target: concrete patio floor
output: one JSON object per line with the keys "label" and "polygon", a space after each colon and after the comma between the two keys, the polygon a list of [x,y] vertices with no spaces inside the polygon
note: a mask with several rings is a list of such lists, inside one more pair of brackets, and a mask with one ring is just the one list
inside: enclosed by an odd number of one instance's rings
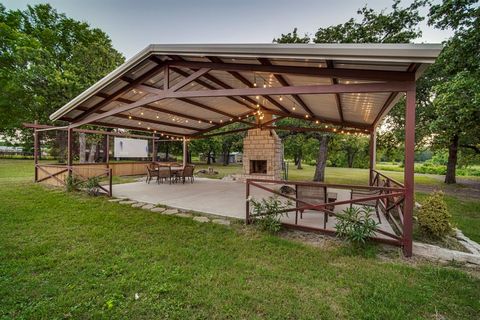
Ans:
{"label": "concrete patio floor", "polygon": [[[245,219],[246,187],[245,183],[234,181],[227,181],[204,178],[196,178],[194,183],[177,183],[173,184],[152,182],[148,184],[143,181],[139,182],[113,185],[113,197],[123,197],[140,202],[163,205],[180,209],[232,218]],[[302,219],[298,218],[298,225],[323,228],[324,213],[316,211],[305,211]],[[269,192],[252,186],[250,190],[251,197],[258,200],[272,196]],[[351,197],[348,189],[329,188],[328,192],[337,192],[337,201],[347,200]],[[380,229],[394,234],[390,225],[382,213]],[[295,214],[293,212],[282,218],[283,222],[295,224]],[[335,217],[328,217],[327,229],[333,230],[337,221]],[[334,212],[341,212],[349,205],[339,205],[335,207]],[[377,237],[386,238],[383,234],[376,233]],[[268,187],[276,189],[280,187],[279,185],[272,186]]]}

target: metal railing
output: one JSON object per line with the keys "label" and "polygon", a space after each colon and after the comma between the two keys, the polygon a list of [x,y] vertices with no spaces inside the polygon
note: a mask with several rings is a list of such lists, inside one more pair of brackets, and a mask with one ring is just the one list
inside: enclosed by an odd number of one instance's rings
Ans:
{"label": "metal railing", "polygon": [[[295,219],[282,219],[282,224],[286,227],[308,231],[317,231],[332,234],[336,233],[334,228],[327,228],[328,216],[337,217],[343,213],[335,212],[336,207],[361,206],[367,203],[375,203],[378,216],[381,212],[387,223],[379,224],[375,230],[376,236],[371,239],[399,246],[404,245],[403,230],[403,200],[405,196],[405,188],[401,185],[390,186],[387,182],[385,186],[381,185],[370,186],[360,185],[330,184],[324,183],[258,179],[246,179],[246,213],[245,220],[248,225],[256,218],[250,209],[250,202],[253,188],[260,189],[285,201],[291,203],[288,207],[280,211],[280,213],[295,213]],[[301,188],[313,191],[319,198],[298,196]],[[329,199],[328,193],[341,192],[344,196],[350,194],[349,199]],[[323,214],[323,220],[319,219],[303,219],[302,214],[307,211],[311,214]],[[290,187],[291,193],[280,192],[284,186]],[[397,218],[393,211],[398,211],[401,218]],[[359,191],[354,199],[352,194],[356,191]]]}

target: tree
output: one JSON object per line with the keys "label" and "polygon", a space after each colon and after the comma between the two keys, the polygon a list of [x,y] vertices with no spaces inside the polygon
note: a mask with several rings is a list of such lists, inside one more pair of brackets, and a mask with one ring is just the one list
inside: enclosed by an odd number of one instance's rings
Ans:
{"label": "tree", "polygon": [[456,169],[458,161],[458,148],[467,148],[474,151],[478,155],[480,153],[480,88],[478,81],[480,77],[480,8],[477,1],[469,0],[446,0],[440,4],[431,6],[429,23],[440,29],[450,28],[455,32],[453,37],[447,41],[446,46],[437,60],[437,64],[442,67],[437,69],[437,83],[433,87],[433,106],[435,111],[431,126],[434,133],[434,144],[441,147],[447,147],[449,152],[445,183],[456,183]]}
{"label": "tree", "polygon": [[[366,6],[358,10],[357,14],[361,16],[360,21],[353,18],[342,24],[337,25],[324,28],[319,28],[312,40],[316,43],[403,43],[410,42],[421,35],[421,30],[416,26],[424,19],[418,10],[428,2],[425,0],[415,0],[408,7],[404,8],[400,7],[400,0],[395,0],[392,5],[392,9],[389,13],[384,10],[377,12],[371,9]],[[320,145],[314,177],[314,181],[324,181],[328,144],[330,139],[328,134],[322,134],[316,133],[315,136],[319,141]],[[274,40],[274,42],[281,43],[306,43],[306,36],[302,38],[298,36],[296,27],[292,33],[282,34],[280,38]]]}
{"label": "tree", "polygon": [[[16,137],[22,123],[38,120],[42,123],[50,123],[48,116],[53,112],[115,68],[124,61],[123,56],[113,48],[109,37],[101,30],[89,27],[86,23],[76,21],[59,13],[48,4],[29,6],[24,11],[16,10],[7,11],[0,3],[0,64],[0,115],[0,133],[10,137]],[[22,138],[26,141],[30,134]]]}
{"label": "tree", "polygon": [[274,43],[309,43],[310,41],[310,37],[306,34],[302,37],[299,36],[297,32],[297,28],[294,28],[294,29],[291,33],[283,34],[278,38],[274,39],[273,40]]}

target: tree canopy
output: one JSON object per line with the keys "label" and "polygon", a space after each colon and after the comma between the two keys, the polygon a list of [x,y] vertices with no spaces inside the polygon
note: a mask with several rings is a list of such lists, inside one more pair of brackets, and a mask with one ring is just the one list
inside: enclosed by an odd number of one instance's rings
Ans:
{"label": "tree canopy", "polygon": [[9,136],[15,136],[22,123],[38,120],[42,123],[49,123],[48,116],[53,112],[111,71],[124,61],[124,57],[112,47],[111,39],[100,29],[92,28],[86,23],[77,21],[59,13],[48,4],[28,6],[26,10],[8,10],[0,3],[0,64],[0,114],[0,133]]}

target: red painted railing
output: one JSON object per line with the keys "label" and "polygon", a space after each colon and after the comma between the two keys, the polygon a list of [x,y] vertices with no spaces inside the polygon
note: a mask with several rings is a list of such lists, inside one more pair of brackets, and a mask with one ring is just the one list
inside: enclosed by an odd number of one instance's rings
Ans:
{"label": "red painted railing", "polygon": [[[246,179],[246,215],[245,219],[247,224],[251,223],[254,217],[250,207],[250,200],[252,199],[254,188],[263,190],[263,199],[265,196],[265,192],[291,203],[288,207],[281,210],[281,213],[295,213],[294,223],[291,219],[282,219],[282,224],[286,227],[308,231],[316,231],[335,234],[335,228],[327,228],[328,216],[339,217],[339,211],[334,209],[339,206],[361,206],[367,204],[375,207],[378,219],[383,222],[376,227],[376,236],[371,239],[399,246],[404,245],[403,228],[403,203],[405,195],[405,189],[403,185],[377,172],[376,185],[369,186],[359,185],[331,184],[316,182],[306,182],[275,180],[253,179]],[[311,219],[307,222],[303,217],[304,212],[311,214],[323,214],[323,223],[315,222],[320,220]],[[317,198],[313,197],[303,197],[299,195],[299,189],[312,191],[312,194],[321,195]],[[285,186],[291,187],[291,194],[282,193],[279,188]],[[336,193],[344,195],[344,199],[336,199]],[[349,199],[345,199],[345,195],[350,195]],[[332,200],[329,194],[335,195]]]}

